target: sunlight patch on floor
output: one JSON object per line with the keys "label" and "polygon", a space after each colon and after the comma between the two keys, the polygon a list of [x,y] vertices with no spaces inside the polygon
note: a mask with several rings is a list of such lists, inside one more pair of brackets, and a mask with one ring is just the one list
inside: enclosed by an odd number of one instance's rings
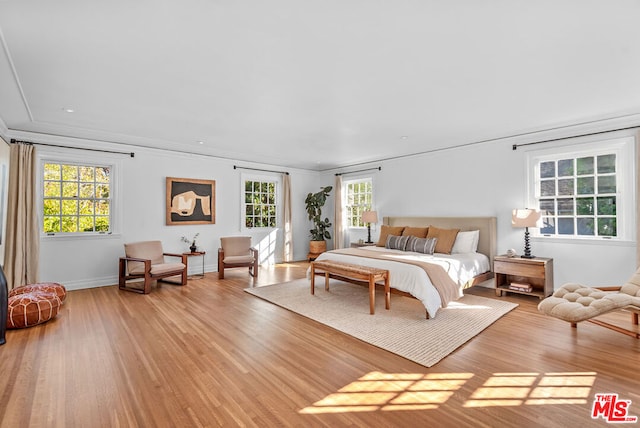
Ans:
{"label": "sunlight patch on floor", "polygon": [[472,373],[423,374],[417,373],[393,373],[371,372],[366,375],[342,388],[337,392],[329,395],[311,406],[301,410],[301,413],[329,413],[363,411],[415,410],[434,409],[446,401],[469,379],[473,377]]}
{"label": "sunlight patch on floor", "polygon": [[569,373],[496,373],[485,382],[483,386],[474,391],[469,400],[463,405],[467,407],[479,407],[525,405],[572,404],[582,404],[586,403],[596,378],[596,372],[571,372]]}
{"label": "sunlight patch on floor", "polygon": [[[371,372],[300,411],[305,414],[382,411],[435,409],[449,400],[457,390],[476,375],[472,373],[384,373],[375,371]],[[595,372],[538,373],[530,372],[525,373],[515,372],[513,373],[494,373],[480,387],[473,391],[467,400],[463,403],[463,407],[485,407],[564,404],[586,404],[597,375]]]}
{"label": "sunlight patch on floor", "polygon": [[449,310],[471,310],[476,309],[474,310],[481,309],[485,310],[488,309],[492,309],[491,307],[483,305],[471,305],[458,302],[450,302],[447,307],[446,309]]}

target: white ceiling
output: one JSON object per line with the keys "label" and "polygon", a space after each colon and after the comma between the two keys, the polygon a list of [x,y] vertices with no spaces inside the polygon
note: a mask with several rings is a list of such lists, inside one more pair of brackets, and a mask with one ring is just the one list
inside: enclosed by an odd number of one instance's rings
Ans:
{"label": "white ceiling", "polygon": [[234,0],[40,1],[0,0],[0,116],[9,137],[26,131],[170,149],[306,169],[322,170],[592,121],[640,114],[640,0],[393,0]]}

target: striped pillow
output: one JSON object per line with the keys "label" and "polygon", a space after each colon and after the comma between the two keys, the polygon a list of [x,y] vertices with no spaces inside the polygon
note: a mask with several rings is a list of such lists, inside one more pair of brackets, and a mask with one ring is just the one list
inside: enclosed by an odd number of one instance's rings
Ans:
{"label": "striped pillow", "polygon": [[433,254],[437,242],[437,238],[424,238],[410,237],[413,239],[410,239],[406,246],[406,251],[410,251],[422,253],[427,254]]}
{"label": "striped pillow", "polygon": [[401,236],[389,235],[386,242],[385,247],[389,249],[395,249],[405,251],[408,242],[411,236]]}

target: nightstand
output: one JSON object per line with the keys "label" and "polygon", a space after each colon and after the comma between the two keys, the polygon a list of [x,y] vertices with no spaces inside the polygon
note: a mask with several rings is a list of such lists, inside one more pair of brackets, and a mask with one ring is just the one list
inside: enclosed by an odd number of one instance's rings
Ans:
{"label": "nightstand", "polygon": [[369,246],[376,246],[376,244],[375,242],[369,243],[364,243],[352,242],[351,244],[350,242],[350,247],[355,248]]}
{"label": "nightstand", "polygon": [[[553,280],[553,259],[549,258],[536,257],[531,259],[517,257],[497,256],[494,259],[494,271],[496,291],[496,296],[502,296],[504,292],[515,293],[537,296],[541,299],[551,295],[554,291]],[[520,287],[517,289],[509,288],[512,284]],[[531,285],[531,291],[524,289],[527,285]]]}

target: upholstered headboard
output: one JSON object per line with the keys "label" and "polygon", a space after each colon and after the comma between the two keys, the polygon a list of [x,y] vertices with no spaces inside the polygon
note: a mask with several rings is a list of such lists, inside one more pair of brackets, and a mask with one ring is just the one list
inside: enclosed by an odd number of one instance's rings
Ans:
{"label": "upholstered headboard", "polygon": [[456,228],[462,231],[479,230],[479,237],[478,252],[485,254],[493,261],[493,257],[496,255],[497,239],[497,224],[496,217],[394,217],[391,216],[383,218],[383,224],[391,226],[425,227],[432,225],[439,228],[448,229]]}

